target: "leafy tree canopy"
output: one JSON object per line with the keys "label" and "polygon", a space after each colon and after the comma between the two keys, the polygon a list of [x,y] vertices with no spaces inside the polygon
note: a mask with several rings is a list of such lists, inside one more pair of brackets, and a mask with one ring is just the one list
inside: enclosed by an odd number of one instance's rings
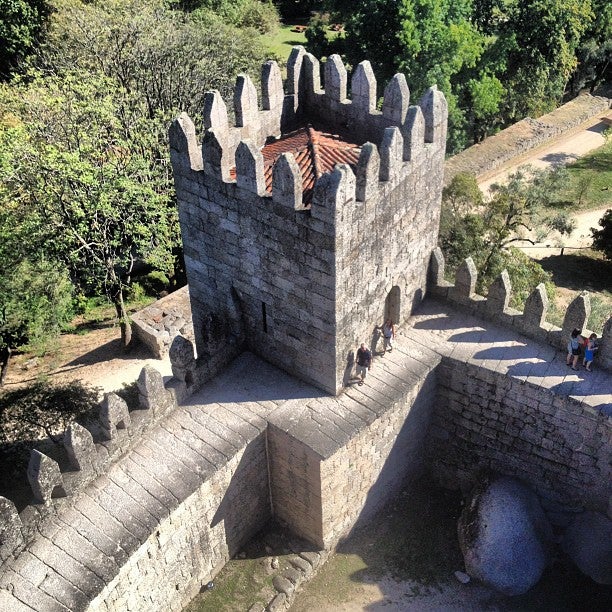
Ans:
{"label": "leafy tree canopy", "polygon": [[43,32],[50,13],[50,8],[46,0],[0,0],[0,79],[5,80],[22,64],[34,50]]}
{"label": "leafy tree canopy", "polygon": [[347,59],[353,65],[365,58],[371,61],[381,85],[389,80],[396,71],[404,72],[416,99],[434,82],[444,93],[449,103],[449,148],[451,152],[463,148],[469,140],[476,142],[494,131],[526,116],[538,116],[555,108],[561,101],[568,87],[575,92],[588,80],[594,85],[604,78],[610,59],[612,8],[603,0],[442,0],[357,0],[328,0],[327,4],[335,13],[334,18],[345,22],[346,36],[343,47],[336,43],[336,49],[343,48]]}
{"label": "leafy tree canopy", "polygon": [[[103,74],[117,81],[128,94],[138,94],[145,99],[148,118],[154,118],[160,113],[167,122],[181,111],[187,111],[198,125],[202,110],[204,93],[210,89],[218,89],[226,100],[232,98],[236,75],[244,71],[257,80],[266,54],[258,36],[254,36],[252,30],[244,30],[225,24],[216,14],[204,11],[187,14],[168,8],[163,0],[95,0],[91,3],[83,3],[79,0],[57,0],[57,12],[50,27],[47,45],[42,50],[45,69],[60,72],[77,69]],[[165,150],[165,126],[160,138]]]}
{"label": "leafy tree canopy", "polygon": [[445,257],[448,271],[451,275],[465,258],[472,257],[478,270],[478,290],[483,294],[503,269],[507,269],[513,286],[513,305],[518,308],[537,284],[544,282],[552,295],[551,276],[519,250],[512,247],[512,243],[525,237],[523,232],[537,227],[562,229],[556,216],[549,217],[545,210],[546,204],[566,185],[567,175],[563,172],[538,171],[525,167],[510,177],[509,183],[494,186],[492,196],[488,199],[484,199],[474,176],[466,173],[458,173],[444,190],[440,228],[439,243]]}
{"label": "leafy tree canopy", "polygon": [[11,137],[11,144],[0,151],[0,181],[3,185],[0,208],[6,211],[17,208],[21,211],[39,253],[51,260],[63,263],[75,284],[83,290],[104,293],[113,301],[122,320],[127,320],[123,304],[123,292],[136,259],[144,260],[162,271],[172,267],[172,249],[178,242],[176,211],[169,198],[167,166],[158,162],[152,155],[158,144],[155,124],[127,91],[115,81],[105,76],[72,72],[60,77],[33,76],[29,83],[0,89],[0,117],[9,117],[16,127],[0,124],[8,133],[0,137],[4,141]]}
{"label": "leafy tree canopy", "polygon": [[612,209],[608,209],[598,223],[601,229],[595,228],[591,228],[591,233],[593,237],[593,248],[603,253],[607,260],[612,260]]}

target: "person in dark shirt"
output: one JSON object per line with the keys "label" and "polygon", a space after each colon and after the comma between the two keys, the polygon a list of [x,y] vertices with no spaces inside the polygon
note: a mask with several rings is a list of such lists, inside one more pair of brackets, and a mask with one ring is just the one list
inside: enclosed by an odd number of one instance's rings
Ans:
{"label": "person in dark shirt", "polygon": [[359,385],[363,385],[363,383],[367,375],[368,369],[369,371],[371,367],[372,357],[371,351],[362,343],[360,347],[357,351],[357,374],[360,378]]}

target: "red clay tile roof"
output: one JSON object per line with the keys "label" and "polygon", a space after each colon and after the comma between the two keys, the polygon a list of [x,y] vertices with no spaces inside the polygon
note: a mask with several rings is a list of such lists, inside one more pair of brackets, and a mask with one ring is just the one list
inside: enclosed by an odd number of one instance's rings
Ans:
{"label": "red clay tile roof", "polygon": [[[339,135],[316,129],[310,124],[283,135],[277,139],[271,139],[264,145],[262,152],[264,159],[264,169],[266,184],[266,189],[270,194],[272,190],[272,169],[275,161],[282,153],[289,152],[293,154],[302,173],[303,203],[309,205],[311,201],[315,180],[323,174],[332,171],[337,163],[345,163],[350,165],[354,170],[358,161],[361,149],[360,145],[347,141]],[[235,169],[231,170],[231,176],[235,179]]]}

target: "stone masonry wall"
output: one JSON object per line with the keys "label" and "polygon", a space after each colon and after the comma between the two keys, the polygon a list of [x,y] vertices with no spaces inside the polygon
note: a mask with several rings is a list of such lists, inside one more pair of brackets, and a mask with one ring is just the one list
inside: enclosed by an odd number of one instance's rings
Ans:
{"label": "stone masonry wall", "polygon": [[[171,151],[198,355],[210,355],[221,346],[246,344],[249,349],[298,377],[334,394],[346,384],[346,368],[357,342],[370,341],[374,326],[383,323],[386,297],[393,287],[398,295],[394,318],[403,322],[424,294],[426,261],[437,239],[446,131],[447,106],[443,94],[433,87],[412,107],[404,77],[398,74],[387,87],[382,111],[376,111],[376,85],[369,62],[362,62],[352,77],[352,99],[347,97],[347,73],[338,56],[331,56],[325,64],[325,90],[320,89],[317,60],[297,46],[289,59],[286,95],[274,63],[263,65],[261,94],[264,110],[259,110],[256,89],[244,74],[238,78],[234,100],[237,122],[230,127],[224,101],[217,92],[209,92],[205,106],[205,133],[200,151],[192,121],[183,114],[170,129]],[[324,114],[331,129],[354,130],[358,143],[368,134],[373,142],[364,144],[355,172],[345,163],[317,179],[310,207],[303,206],[301,172],[292,154],[281,154],[273,168],[271,193],[266,190],[261,145],[266,136],[279,137],[281,125]],[[279,121],[268,121],[271,112]]]}
{"label": "stone masonry wall", "polygon": [[270,516],[267,476],[265,436],[261,434],[217,472],[161,522],[147,540],[129,558],[115,577],[90,604],[87,610],[92,612],[160,610],[179,611],[198,593],[201,586],[211,580],[248,539],[261,529]]}
{"label": "stone masonry wall", "polygon": [[406,481],[419,475],[424,470],[423,455],[426,434],[430,423],[431,407],[436,397],[436,367],[440,359],[437,353],[418,347],[403,362],[380,359],[363,387],[352,386],[336,398],[322,398],[310,403],[299,402],[289,403],[272,415],[268,427],[268,442],[271,492],[274,511],[294,532],[324,548],[331,548],[360,521],[368,518],[385,503],[392,499]]}
{"label": "stone masonry wall", "polygon": [[365,521],[400,492],[403,485],[421,475],[424,468],[423,454],[426,434],[430,422],[431,406],[435,402],[436,374],[432,370],[398,401],[389,404],[394,407],[374,421],[369,428],[357,436],[321,465],[321,483],[322,517],[324,529],[323,545],[332,546],[358,522]]}
{"label": "stone masonry wall", "polygon": [[167,354],[174,338],[179,334],[192,342],[194,336],[189,297],[189,287],[185,286],[162,298],[132,315],[132,329],[135,337],[150,350],[157,359],[163,359]]}
{"label": "stone masonry wall", "polygon": [[480,178],[484,177],[506,162],[521,154],[535,149],[558,135],[568,132],[594,117],[608,114],[611,102],[609,98],[598,96],[582,95],[551,112],[536,119],[526,118],[498,133],[485,139],[482,143],[476,144],[447,160],[444,179],[445,185],[449,184],[454,176],[460,172],[468,172]]}
{"label": "stone masonry wall", "polygon": [[474,484],[481,472],[491,470],[515,476],[527,482],[543,496],[565,504],[587,505],[605,513],[608,507],[609,484],[612,476],[609,460],[612,455],[612,430],[610,419],[600,411],[566,397],[556,395],[545,389],[490,371],[445,358],[438,372],[438,396],[434,406],[433,420],[427,447],[429,469],[444,487],[468,489]]}

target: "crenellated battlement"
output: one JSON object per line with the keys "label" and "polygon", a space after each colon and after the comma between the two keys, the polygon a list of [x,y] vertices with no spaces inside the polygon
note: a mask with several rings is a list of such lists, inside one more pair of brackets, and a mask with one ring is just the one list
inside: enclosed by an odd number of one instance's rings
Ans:
{"label": "crenellated battlement", "polygon": [[[591,310],[589,294],[585,292],[578,294],[567,308],[561,328],[551,324],[546,321],[549,304],[544,284],[538,285],[527,298],[522,312],[509,307],[512,290],[509,274],[504,270],[492,284],[486,298],[476,293],[477,271],[472,258],[467,258],[456,271],[454,284],[444,280],[445,261],[441,250],[438,246],[432,253],[429,266],[429,291],[432,295],[447,300],[453,305],[475,316],[501,324],[537,341],[549,344],[565,351],[572,329],[581,329],[583,337],[587,337],[593,332],[588,327]],[[597,366],[612,370],[612,316],[604,326],[603,332],[598,340]]]}
{"label": "crenellated battlement", "polygon": [[[371,193],[377,182],[391,181],[410,171],[409,163],[426,154],[426,146],[436,144],[445,149],[447,106],[443,94],[434,86],[428,90],[417,105],[410,106],[410,93],[403,73],[395,75],[386,87],[381,111],[376,110],[377,85],[370,63],[366,60],[356,67],[351,82],[351,99],[347,92],[347,71],[338,55],[329,56],[324,68],[326,88],[321,87],[320,62],[301,47],[295,47],[289,59],[286,94],[277,62],[270,61],[262,66],[261,91],[257,91],[250,77],[242,74],[237,77],[233,101],[235,125],[230,125],[226,103],[218,91],[210,91],[205,95],[204,134],[201,146],[197,144],[195,127],[187,114],[182,114],[170,128],[170,142],[174,166],[185,164],[195,171],[202,171],[208,176],[224,182],[236,182],[238,186],[258,195],[283,194],[282,200],[300,201],[301,191],[300,168],[278,157],[277,162],[283,165],[283,172],[273,174],[272,186],[265,186],[262,148],[271,139],[277,139],[304,120],[317,121],[350,135],[361,147],[370,143],[379,149],[381,164],[379,176],[369,175],[367,180],[372,182],[371,188],[356,195],[356,201],[365,193]],[[275,179],[281,183],[275,187]]]}
{"label": "crenellated battlement", "polygon": [[194,122],[184,113],[173,122],[169,134],[198,355],[207,355],[213,344],[227,342],[234,346],[245,346],[288,371],[334,394],[345,386],[348,360],[357,344],[373,341],[372,331],[387,315],[401,323],[424,296],[428,258],[437,238],[448,109],[443,95],[435,86],[426,91],[418,105],[410,105],[410,91],[403,75],[397,74],[386,87],[381,111],[376,108],[377,85],[369,62],[365,61],[354,69],[349,90],[348,73],[339,56],[329,56],[322,70],[318,60],[297,46],[289,56],[285,89],[276,62],[267,62],[262,69],[262,90],[258,92],[249,76],[238,75],[233,99],[235,122],[231,126],[226,103],[216,90],[205,95],[203,142],[198,144]]}
{"label": "crenellated battlement", "polygon": [[[26,476],[32,491],[32,502],[18,513],[15,503],[0,495],[0,567],[8,560],[15,557],[62,508],[79,494],[91,483],[108,472],[110,466],[126,454],[145,437],[152,428],[177,406],[177,393],[165,388],[161,373],[149,366],[144,366],[137,381],[139,407],[130,411],[126,402],[115,393],[107,393],[99,406],[97,419],[88,424],[87,428],[73,421],[64,433],[61,447],[32,449]],[[184,381],[186,369],[190,367],[185,359],[181,360],[173,356],[173,366],[179,379]],[[182,337],[176,344],[188,344],[193,358],[193,345]],[[184,346],[179,346],[173,351],[181,350],[182,354],[188,353]],[[177,380],[174,388],[181,388],[181,383]]]}

